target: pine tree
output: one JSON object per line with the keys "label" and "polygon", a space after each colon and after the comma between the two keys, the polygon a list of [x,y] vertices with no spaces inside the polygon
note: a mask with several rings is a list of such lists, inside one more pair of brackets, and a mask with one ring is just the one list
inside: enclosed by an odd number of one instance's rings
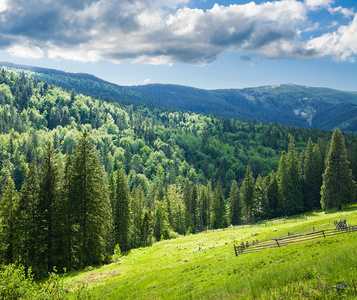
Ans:
{"label": "pine tree", "polygon": [[111,216],[110,203],[109,205],[108,192],[104,180],[104,171],[96,154],[94,146],[87,132],[85,130],[76,147],[73,162],[74,181],[75,187],[73,198],[76,208],[78,231],[78,258],[81,265],[84,266],[101,263],[105,254],[105,239],[107,227],[106,225]]}
{"label": "pine tree", "polygon": [[76,258],[78,249],[79,241],[78,223],[79,221],[79,208],[73,198],[76,192],[76,182],[73,158],[67,153],[63,175],[63,183],[61,189],[61,201],[60,205],[59,218],[61,242],[59,252],[63,253],[61,260],[61,264],[68,270],[72,270],[81,266]]}
{"label": "pine tree", "polygon": [[20,213],[19,218],[19,225],[21,233],[21,263],[27,270],[31,265],[32,271],[36,274],[38,274],[38,251],[39,247],[38,243],[39,231],[38,227],[39,213],[38,209],[39,203],[39,184],[36,163],[32,161],[29,168],[29,171],[25,179],[21,189],[19,208]]}
{"label": "pine tree", "polygon": [[183,202],[183,196],[182,192],[181,187],[180,185],[173,184],[169,186],[167,198],[171,208],[171,219],[170,217],[171,222],[170,225],[172,229],[176,232],[180,234],[185,234],[186,229],[185,224],[185,206]]}
{"label": "pine tree", "polygon": [[192,185],[191,198],[191,208],[190,217],[191,223],[194,226],[195,230],[199,227],[199,222],[197,214],[198,207],[198,189],[196,184],[194,184]]}
{"label": "pine tree", "polygon": [[262,178],[259,174],[258,177],[255,183],[254,192],[254,220],[260,220],[265,219],[267,215],[268,205],[266,193],[266,188]]}
{"label": "pine tree", "polygon": [[302,212],[304,208],[303,202],[302,185],[302,181],[299,160],[296,149],[295,144],[294,138],[291,136],[287,155],[288,171],[290,175],[290,198],[287,202],[287,214],[292,215],[297,214]]}
{"label": "pine tree", "polygon": [[151,244],[152,230],[152,218],[151,213],[149,210],[145,210],[143,219],[142,223],[141,232],[143,244],[145,247]]}
{"label": "pine tree", "polygon": [[58,228],[57,223],[59,219],[58,213],[59,197],[59,173],[56,155],[50,143],[48,143],[46,147],[42,162],[40,166],[39,193],[38,218],[39,241],[42,248],[40,251],[41,255],[39,258],[41,263],[44,264],[38,269],[42,270],[42,276],[48,272],[52,272],[55,265],[56,267],[56,258],[58,254],[55,250],[55,243]]}
{"label": "pine tree", "polygon": [[232,225],[237,225],[241,224],[242,213],[240,197],[240,193],[237,182],[234,180],[232,183],[229,196],[230,196],[229,200],[230,206],[230,221]]}
{"label": "pine tree", "polygon": [[338,128],[333,133],[326,158],[326,167],[323,176],[323,184],[321,190],[321,205],[324,210],[334,207],[341,211],[343,204],[355,202],[356,194],[356,186],[354,181],[352,178],[352,172],[349,168],[349,163],[347,159],[347,152],[343,135]]}
{"label": "pine tree", "polygon": [[133,190],[130,203],[131,221],[130,232],[131,248],[136,248],[141,246],[142,242],[141,238],[142,234],[142,226],[143,212],[144,194],[141,185],[137,186]]}
{"label": "pine tree", "polygon": [[218,181],[217,185],[214,191],[213,208],[213,226],[215,229],[218,228],[222,228],[227,226],[226,213],[226,206],[225,201],[222,190],[220,181]]}
{"label": "pine tree", "polygon": [[168,239],[169,237],[168,229],[169,225],[167,219],[167,217],[165,211],[165,203],[161,202],[156,202],[155,219],[155,237],[157,241],[159,241],[163,239]]}
{"label": "pine tree", "polygon": [[280,202],[279,197],[279,185],[277,177],[277,175],[273,170],[272,172],[269,176],[269,179],[267,185],[267,195],[268,207],[269,209],[267,214],[267,218],[272,218],[280,216],[281,210],[279,207]]}
{"label": "pine tree", "polygon": [[0,261],[5,264],[17,263],[19,259],[19,237],[19,224],[18,220],[19,208],[18,210],[19,202],[19,197],[15,187],[15,184],[10,175],[4,184],[3,182],[2,194],[0,204]]}
{"label": "pine tree", "polygon": [[186,229],[190,228],[189,227],[193,228],[194,226],[192,218],[192,205],[191,200],[192,202],[192,197],[191,192],[192,194],[192,189],[191,184],[188,178],[186,178],[183,189],[183,199],[185,206],[185,210],[186,214],[185,217]]}
{"label": "pine tree", "polygon": [[322,176],[323,172],[324,164],[323,158],[321,156],[321,152],[318,144],[314,146],[310,138],[306,150],[306,154],[304,166],[304,174],[303,178],[304,182],[304,205],[306,210],[320,209],[321,205],[320,203],[321,195],[320,193],[322,184]]}
{"label": "pine tree", "polygon": [[242,202],[244,206],[245,215],[247,223],[251,223],[253,220],[254,199],[254,191],[255,181],[250,167],[248,164],[246,171],[244,180],[241,188],[241,192]]}
{"label": "pine tree", "polygon": [[288,210],[288,205],[289,201],[291,198],[291,182],[290,173],[288,167],[287,156],[285,151],[283,151],[282,155],[279,161],[279,165],[277,175],[279,187],[280,201],[280,205],[282,213],[286,216],[287,216]]}
{"label": "pine tree", "polygon": [[129,239],[130,217],[130,200],[129,189],[126,176],[124,170],[116,170],[116,187],[114,207],[113,215],[114,225],[114,244],[119,244],[122,250],[126,251],[129,250]]}

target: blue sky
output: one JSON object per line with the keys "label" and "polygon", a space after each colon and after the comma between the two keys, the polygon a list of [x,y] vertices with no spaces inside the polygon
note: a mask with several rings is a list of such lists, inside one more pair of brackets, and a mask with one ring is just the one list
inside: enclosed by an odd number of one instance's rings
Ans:
{"label": "blue sky", "polygon": [[173,83],[209,89],[228,88],[239,88],[284,83],[318,86],[357,91],[356,81],[357,77],[357,5],[355,0],[311,0],[241,1],[145,0],[34,0],[30,1],[16,0],[0,0],[0,60],[57,69],[69,72],[84,72],[121,85],[138,85],[148,83]]}

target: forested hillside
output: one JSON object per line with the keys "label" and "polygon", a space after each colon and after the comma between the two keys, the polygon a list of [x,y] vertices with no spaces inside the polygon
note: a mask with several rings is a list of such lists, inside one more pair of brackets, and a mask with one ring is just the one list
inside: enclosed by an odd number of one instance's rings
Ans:
{"label": "forested hillside", "polygon": [[196,113],[213,114],[218,116],[244,120],[257,120],[263,122],[274,122],[282,124],[310,128],[314,128],[326,130],[331,130],[338,128],[346,132],[357,132],[357,92],[348,92],[325,88],[319,88],[287,84],[280,84],[269,86],[239,89],[206,90],[184,86],[165,84],[151,84],[140,86],[120,86],[100,79],[92,75],[68,73],[61,71],[30,66],[18,65],[4,62],[0,62],[0,67],[3,66],[18,73],[24,71],[30,76],[53,84],[69,91],[73,88],[78,92],[111,102],[118,101],[122,103],[150,104],[165,108],[196,112]]}
{"label": "forested hillside", "polygon": [[[0,221],[0,264],[17,263],[29,267],[41,278],[55,266],[61,271],[65,268],[69,270],[109,261],[116,244],[123,250],[152,244],[155,240],[166,239],[207,228],[218,228],[286,215],[295,215],[311,209],[338,205],[330,202],[327,188],[325,202],[321,202],[322,175],[325,170],[325,159],[332,132],[292,127],[270,123],[248,122],[165,109],[144,105],[109,102],[78,94],[74,89],[69,93],[46,82],[2,70],[0,76],[0,156],[1,184]],[[353,175],[357,176],[357,151],[355,134],[341,134],[340,147],[347,145]],[[352,192],[345,201],[356,201]]]}

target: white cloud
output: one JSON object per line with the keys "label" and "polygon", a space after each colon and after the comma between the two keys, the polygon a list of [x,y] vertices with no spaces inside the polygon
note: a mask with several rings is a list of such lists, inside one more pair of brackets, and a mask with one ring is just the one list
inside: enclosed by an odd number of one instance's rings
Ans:
{"label": "white cloud", "polygon": [[344,17],[351,17],[355,15],[355,13],[353,9],[344,8],[340,6],[334,8],[333,7],[329,7],[328,11],[332,14],[340,13],[344,15]]}
{"label": "white cloud", "polygon": [[34,46],[30,46],[28,42],[21,45],[14,45],[8,48],[7,47],[7,52],[12,56],[18,57],[29,58],[39,59],[44,57],[44,53],[40,47]]}
{"label": "white cloud", "polygon": [[6,11],[8,7],[8,0],[0,0],[0,13]]}
{"label": "white cloud", "polygon": [[321,36],[311,40],[307,44],[309,49],[313,49],[319,52],[321,56],[332,55],[336,60],[345,61],[349,61],[354,62],[357,54],[357,13],[352,22],[347,26],[340,26],[336,31],[331,33],[327,33]]}
{"label": "white cloud", "polygon": [[334,0],[305,0],[306,5],[311,9],[318,9],[324,7],[329,7],[333,2],[334,4]]}
{"label": "white cloud", "polygon": [[[351,15],[352,11],[339,7],[332,8],[333,0],[273,0],[259,4],[252,2],[245,4],[233,4],[226,6],[216,4],[212,9],[205,10],[186,7],[190,0],[110,0],[34,0],[30,1],[16,0],[6,1],[0,0],[0,49],[6,50],[15,55],[41,57],[46,53],[49,58],[59,58],[82,61],[91,61],[105,60],[116,62],[127,60],[137,63],[164,64],[170,65],[175,62],[202,64],[210,63],[219,57],[222,52],[230,50],[260,55],[271,58],[287,57],[312,58],[321,55],[332,55],[347,58],[353,54],[351,41],[347,39],[353,37],[353,28],[341,28],[334,33],[328,33],[307,42],[302,40],[301,32],[319,32],[319,23],[308,19],[308,11],[318,9],[327,9],[332,14],[341,13],[345,16]],[[322,45],[325,40],[332,41],[339,40],[331,45]],[[332,51],[332,45],[337,45],[339,50]]]}
{"label": "white cloud", "polygon": [[152,82],[152,80],[148,78],[143,81],[144,84],[148,84]]}

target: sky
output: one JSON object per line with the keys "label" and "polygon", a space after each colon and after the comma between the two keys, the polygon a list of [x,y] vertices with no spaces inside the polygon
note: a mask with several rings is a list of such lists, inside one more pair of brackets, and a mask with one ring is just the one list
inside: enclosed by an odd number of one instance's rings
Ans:
{"label": "sky", "polygon": [[188,0],[0,0],[0,61],[50,68],[77,73],[88,73],[120,85],[138,85],[152,83],[170,83],[208,89],[239,88],[288,83],[353,91],[357,91],[357,0],[272,0],[268,1]]}

